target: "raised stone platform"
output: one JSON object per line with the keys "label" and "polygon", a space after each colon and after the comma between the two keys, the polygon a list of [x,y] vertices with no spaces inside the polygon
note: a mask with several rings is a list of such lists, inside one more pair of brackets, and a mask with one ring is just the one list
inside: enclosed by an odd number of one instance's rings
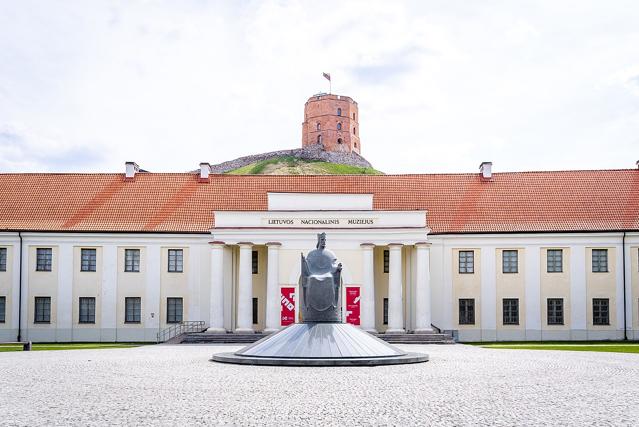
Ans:
{"label": "raised stone platform", "polygon": [[[267,334],[260,333],[248,334],[228,333],[224,334],[203,332],[201,333],[189,333],[184,335],[181,340],[181,344],[251,344],[267,336]],[[431,333],[424,333],[416,334],[412,333],[396,334],[372,334],[376,337],[386,342],[393,344],[454,344],[453,337],[447,334],[433,332]]]}
{"label": "raised stone platform", "polygon": [[303,366],[369,366],[426,362],[428,358],[427,354],[405,352],[352,325],[343,323],[324,323],[319,322],[294,324],[272,335],[266,337],[234,353],[221,353],[213,355],[211,360],[216,362],[257,365]]}

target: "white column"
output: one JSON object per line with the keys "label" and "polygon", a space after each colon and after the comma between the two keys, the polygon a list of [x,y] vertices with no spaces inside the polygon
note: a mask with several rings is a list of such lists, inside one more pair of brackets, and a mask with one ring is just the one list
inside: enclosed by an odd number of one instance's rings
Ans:
{"label": "white column", "polygon": [[431,307],[430,265],[430,243],[415,243],[416,255],[416,285],[415,289],[416,305],[416,314],[415,333],[432,332]]}
{"label": "white column", "polygon": [[282,244],[275,242],[266,243],[268,248],[267,263],[266,318],[265,333],[270,333],[278,331],[280,327],[280,315],[281,305],[279,295],[280,291],[279,282],[279,249]]}
{"label": "white column", "polygon": [[224,253],[224,242],[212,242],[210,256],[211,256],[210,269],[210,320],[207,332],[220,333],[225,333],[224,324],[224,291],[223,287],[224,281],[223,257]]}
{"label": "white column", "polygon": [[363,263],[363,280],[361,290],[361,303],[360,310],[361,316],[360,320],[362,329],[369,332],[377,332],[375,326],[375,300],[374,277],[374,244],[368,243],[361,244]]}
{"label": "white column", "polygon": [[252,322],[252,243],[239,243],[239,264],[237,304],[237,324],[236,333],[253,333]]}
{"label": "white column", "polygon": [[388,327],[385,333],[404,333],[403,304],[402,269],[402,244],[395,244],[388,244],[389,250],[389,291],[388,296],[389,300],[388,307]]}

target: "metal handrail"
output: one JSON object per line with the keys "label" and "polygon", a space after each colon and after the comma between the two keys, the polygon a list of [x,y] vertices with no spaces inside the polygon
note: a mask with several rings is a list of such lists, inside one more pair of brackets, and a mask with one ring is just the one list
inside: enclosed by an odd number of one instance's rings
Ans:
{"label": "metal handrail", "polygon": [[157,343],[165,342],[175,337],[184,333],[195,332],[200,332],[205,329],[205,321],[182,321],[171,326],[157,333]]}

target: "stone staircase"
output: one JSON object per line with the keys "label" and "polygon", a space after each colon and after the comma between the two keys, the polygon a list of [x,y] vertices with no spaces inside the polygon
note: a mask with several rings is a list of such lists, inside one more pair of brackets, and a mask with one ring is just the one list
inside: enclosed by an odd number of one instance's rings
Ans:
{"label": "stone staircase", "polygon": [[[225,334],[201,332],[197,333],[190,333],[184,334],[181,340],[181,344],[247,344],[255,342],[268,335],[263,333],[245,334],[227,333]],[[433,332],[429,333],[421,333],[417,334],[413,333],[397,334],[372,334],[377,337],[391,344],[453,344],[454,341],[451,335],[444,333]]]}

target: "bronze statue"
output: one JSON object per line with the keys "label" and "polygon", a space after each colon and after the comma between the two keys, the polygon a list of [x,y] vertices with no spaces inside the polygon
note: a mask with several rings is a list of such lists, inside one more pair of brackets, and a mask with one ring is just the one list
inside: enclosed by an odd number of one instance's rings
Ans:
{"label": "bronze statue", "polygon": [[340,315],[338,306],[341,278],[342,264],[337,262],[335,254],[326,248],[326,234],[321,232],[318,236],[316,249],[309,252],[308,256],[301,255],[302,318],[304,322],[340,322]]}

